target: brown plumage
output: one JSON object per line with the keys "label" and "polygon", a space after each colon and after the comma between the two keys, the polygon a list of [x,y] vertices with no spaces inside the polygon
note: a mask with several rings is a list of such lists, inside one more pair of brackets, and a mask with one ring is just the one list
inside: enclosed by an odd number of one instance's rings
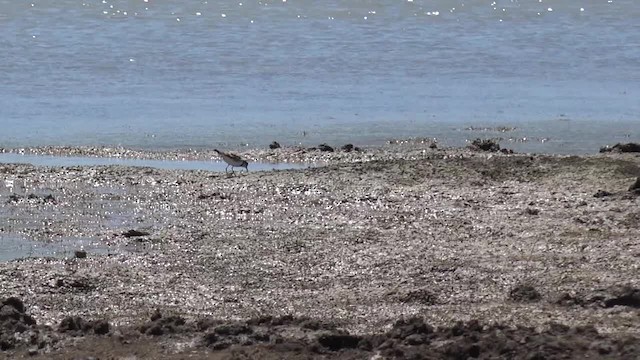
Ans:
{"label": "brown plumage", "polygon": [[244,160],[239,156],[235,154],[225,152],[214,149],[215,152],[222,158],[224,162],[228,164],[226,168],[225,167],[225,172],[228,172],[228,168],[231,167],[232,173],[234,167],[244,167],[248,173],[248,162]]}

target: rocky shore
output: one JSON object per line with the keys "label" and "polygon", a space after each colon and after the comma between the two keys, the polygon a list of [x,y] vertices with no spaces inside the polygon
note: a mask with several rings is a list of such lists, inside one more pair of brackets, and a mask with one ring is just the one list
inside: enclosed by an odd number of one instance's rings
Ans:
{"label": "rocky shore", "polygon": [[[246,158],[270,161],[314,161],[325,165],[309,169],[236,174],[114,166],[92,167],[37,167],[20,164],[0,164],[0,184],[19,183],[22,190],[0,192],[0,235],[53,243],[71,238],[92,240],[106,251],[80,249],[64,258],[26,258],[0,263],[0,357],[14,358],[274,358],[531,358],[636,358],[640,356],[640,197],[633,185],[640,176],[640,157],[632,153],[608,153],[590,156],[555,156],[491,153],[461,149],[439,149],[428,141],[391,144],[385,148],[335,152],[281,148],[242,153]],[[136,157],[172,159],[210,157],[206,150],[187,158],[188,152],[153,153],[133,152]],[[57,149],[56,155],[89,155],[86,149]]]}

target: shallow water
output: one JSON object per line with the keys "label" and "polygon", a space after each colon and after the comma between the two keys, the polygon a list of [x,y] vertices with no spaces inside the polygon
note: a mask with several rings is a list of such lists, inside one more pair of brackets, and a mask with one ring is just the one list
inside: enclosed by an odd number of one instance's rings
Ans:
{"label": "shallow water", "polygon": [[85,250],[89,256],[92,254],[104,254],[115,253],[122,250],[101,245],[92,239],[71,238],[67,238],[57,241],[47,242],[35,241],[8,234],[0,234],[0,262],[8,261],[16,259],[42,257],[71,258],[75,256],[75,251],[80,250]]}
{"label": "shallow water", "polygon": [[[620,135],[639,140],[640,117],[640,3],[634,0],[453,0],[344,0],[212,1],[94,0],[26,1],[0,0],[0,82],[0,147],[14,147],[48,145],[121,145],[129,147],[158,148],[263,146],[276,139],[284,145],[330,143],[380,144],[388,139],[412,136],[437,137],[443,142],[458,143],[468,138],[458,128],[497,125],[521,127],[525,136],[557,139],[545,145],[549,152],[591,152]],[[555,124],[557,119],[569,119],[580,125],[571,127]]]}
{"label": "shallow water", "polygon": [[[87,157],[76,157],[37,155],[25,155],[13,153],[0,153],[0,163],[24,163],[39,166],[86,166],[117,165],[141,167],[150,167],[164,169],[189,170],[225,171],[226,163],[210,161],[198,161],[158,160],[136,159],[109,158]],[[303,164],[281,163],[266,163],[252,162],[249,166],[250,171],[262,171],[306,168],[310,166]],[[245,168],[235,168],[234,172],[244,172]]]}

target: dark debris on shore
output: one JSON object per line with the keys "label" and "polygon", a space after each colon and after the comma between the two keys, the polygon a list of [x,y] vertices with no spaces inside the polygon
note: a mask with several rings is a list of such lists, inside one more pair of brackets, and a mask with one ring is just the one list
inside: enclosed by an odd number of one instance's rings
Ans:
{"label": "dark debris on shore", "polygon": [[[601,334],[592,326],[571,327],[551,322],[546,329],[540,331],[530,327],[483,324],[476,320],[456,323],[448,327],[433,327],[417,316],[397,320],[388,331],[377,334],[353,335],[329,321],[289,316],[274,317],[266,316],[243,321],[222,321],[206,317],[191,321],[179,315],[164,315],[158,310],[154,311],[149,321],[134,328],[113,328],[107,320],[88,321],[79,316],[65,317],[57,328],[37,325],[22,301],[14,296],[2,300],[0,308],[0,349],[6,354],[52,357],[63,354],[73,354],[76,343],[65,339],[83,337],[84,342],[98,341],[102,337],[113,337],[133,354],[139,352],[160,355],[169,339],[193,339],[190,353],[198,353],[204,357],[211,353],[250,354],[255,358],[280,356],[285,357],[352,359],[359,358],[400,359],[468,359],[472,358],[521,359],[576,359],[593,358],[630,359],[640,357],[640,339],[630,336],[613,337]],[[104,356],[109,350],[96,346],[94,352],[85,355]],[[511,292],[527,293],[526,297],[536,289],[522,287]],[[136,348],[137,342],[146,349]],[[151,341],[140,341],[146,336]]]}

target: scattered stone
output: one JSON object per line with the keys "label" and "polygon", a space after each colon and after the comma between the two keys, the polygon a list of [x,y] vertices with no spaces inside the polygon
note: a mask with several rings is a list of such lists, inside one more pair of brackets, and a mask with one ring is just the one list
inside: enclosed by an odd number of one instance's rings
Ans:
{"label": "scattered stone", "polygon": [[338,351],[344,349],[352,349],[357,347],[362,337],[346,334],[324,334],[319,336],[317,340],[319,344],[323,347],[328,349],[332,351]]}
{"label": "scattered stone", "polygon": [[104,320],[98,320],[93,323],[93,329],[95,334],[98,335],[105,335],[109,333],[110,331],[110,325],[108,321]]}
{"label": "scattered stone", "polygon": [[431,144],[429,146],[430,149],[437,149],[438,147],[436,142],[431,142]]}
{"label": "scattered stone", "polygon": [[500,148],[500,152],[504,154],[514,154],[514,151],[511,149],[502,148],[501,150]]}
{"label": "scattered stone", "polygon": [[159,309],[157,307],[156,309],[152,315],[151,315],[150,319],[153,323],[153,321],[157,321],[158,319],[162,318],[162,315]]}
{"label": "scattered stone", "polygon": [[83,259],[87,257],[87,252],[83,250],[76,250],[74,253],[75,257],[79,259]]}
{"label": "scattered stone", "polygon": [[218,326],[214,330],[215,333],[221,335],[231,335],[250,334],[254,331],[247,324],[237,323],[232,323],[230,324],[226,324]]}
{"label": "scattered stone", "polygon": [[225,200],[230,198],[229,196],[223,193],[216,191],[209,194],[199,194],[197,197],[198,200],[205,200],[207,199],[216,198],[221,200]]}
{"label": "scattered stone", "polygon": [[610,147],[609,145],[600,148],[600,153],[609,152],[627,153],[636,152],[640,152],[640,144],[636,143],[628,143],[624,144],[620,143],[618,143]]}
{"label": "scattered stone", "polygon": [[123,235],[123,236],[128,238],[133,237],[147,236],[151,234],[150,233],[146,231],[131,229],[121,234]]}
{"label": "scattered stone", "polygon": [[604,307],[609,308],[615,306],[625,306],[635,308],[640,308],[640,289],[629,286],[621,286],[610,289],[611,295],[604,300]]}
{"label": "scattered stone", "polygon": [[392,328],[388,333],[388,337],[399,339],[405,339],[409,336],[415,334],[431,334],[434,332],[434,328],[430,325],[425,323],[423,319],[418,317],[412,317],[407,319],[401,319],[395,322]]}
{"label": "scattered stone", "polygon": [[277,141],[273,141],[269,146],[269,148],[273,150],[273,149],[277,149],[281,148],[281,146]]}
{"label": "scattered stone", "polygon": [[89,334],[104,335],[109,333],[110,329],[110,324],[105,320],[85,321],[81,316],[68,316],[62,320],[58,327],[58,331],[62,333],[68,333],[72,336],[83,336]]}
{"label": "scattered stone", "polygon": [[605,308],[610,308],[616,306],[625,306],[635,308],[640,308],[640,289],[627,285],[618,285],[605,289],[596,290],[590,293],[575,294],[563,293],[556,299],[555,303],[564,306],[593,306]]}
{"label": "scattered stone", "polygon": [[534,302],[540,300],[541,296],[539,292],[532,285],[524,284],[519,284],[512,289],[509,294],[510,299],[517,302]]}
{"label": "scattered stone", "polygon": [[349,143],[342,146],[341,150],[345,152],[350,152],[354,150],[354,145]]}
{"label": "scattered stone", "polygon": [[155,336],[159,336],[167,334],[182,333],[188,332],[193,330],[193,326],[188,325],[186,321],[183,317],[175,315],[166,317],[162,316],[157,310],[152,316],[151,321],[139,326],[138,331],[145,334]]}
{"label": "scattered stone", "polygon": [[394,296],[399,302],[406,303],[419,303],[425,305],[436,305],[438,302],[437,296],[427,288],[423,287],[405,290],[401,290]]}
{"label": "scattered stone", "polygon": [[500,146],[497,141],[496,141],[492,139],[482,139],[478,138],[474,140],[473,140],[470,147],[475,150],[494,152],[500,151]]}
{"label": "scattered stone", "polygon": [[17,194],[10,194],[8,198],[7,203],[14,203],[19,202],[22,198],[23,197]]}
{"label": "scattered stone", "polygon": [[1,304],[0,308],[6,307],[4,306],[11,307],[12,307],[20,313],[24,313],[26,309],[25,308],[24,303],[19,298],[13,297],[9,297],[2,301],[2,306]]}
{"label": "scattered stone", "polygon": [[58,330],[61,332],[75,331],[82,330],[84,326],[84,321],[82,318],[77,316],[78,317],[67,317],[63,319],[59,325]]}
{"label": "scattered stone", "polygon": [[334,149],[330,146],[328,145],[323,143],[323,144],[318,145],[317,149],[320,151],[325,152],[334,152]]}
{"label": "scattered stone", "polygon": [[528,208],[525,210],[525,214],[533,216],[539,215],[540,211],[539,209],[535,208]]}
{"label": "scattered stone", "polygon": [[598,198],[607,197],[613,195],[613,193],[606,191],[602,190],[598,190],[593,196],[593,197]]}
{"label": "scattered stone", "polygon": [[12,349],[19,345],[23,340],[20,339],[24,336],[17,336],[17,334],[23,334],[36,326],[36,321],[29,315],[25,313],[26,310],[23,302],[18,298],[14,297],[10,297],[0,301],[0,351]]}

